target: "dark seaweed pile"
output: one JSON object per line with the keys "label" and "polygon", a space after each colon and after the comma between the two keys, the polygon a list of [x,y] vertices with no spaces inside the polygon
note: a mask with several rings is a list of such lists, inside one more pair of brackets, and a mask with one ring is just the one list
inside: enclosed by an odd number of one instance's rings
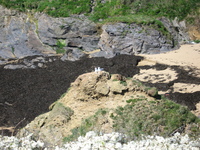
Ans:
{"label": "dark seaweed pile", "polygon": [[[0,127],[4,126],[7,127],[16,127],[15,132],[18,129],[23,127],[31,121],[37,116],[48,111],[48,107],[55,101],[60,98],[61,95],[66,92],[72,82],[80,75],[84,73],[93,71],[95,67],[99,66],[105,70],[112,74],[116,73],[121,74],[127,77],[131,77],[139,72],[140,69],[145,67],[137,67],[138,62],[143,58],[141,57],[132,56],[126,55],[119,55],[111,59],[99,58],[82,58],[81,60],[73,62],[69,61],[62,62],[59,58],[55,57],[57,60],[51,63],[47,63],[45,68],[29,69],[17,69],[13,70],[3,69],[3,66],[0,66]],[[174,93],[169,93],[168,97],[176,102],[187,106],[191,109],[195,109],[195,104],[199,101],[200,91],[195,93],[188,94]],[[179,78],[175,81],[171,82],[168,84],[158,84],[144,83],[149,85],[154,86],[161,90],[165,90],[169,88],[175,82],[179,81],[187,83],[200,83],[200,79],[192,77],[187,72],[182,70],[178,67],[174,66],[174,68],[179,74]],[[164,69],[168,66],[158,64],[150,67],[154,67],[158,69]],[[11,135],[11,133],[7,130],[0,130],[2,135]],[[29,57],[28,59],[33,59],[33,57]]]}

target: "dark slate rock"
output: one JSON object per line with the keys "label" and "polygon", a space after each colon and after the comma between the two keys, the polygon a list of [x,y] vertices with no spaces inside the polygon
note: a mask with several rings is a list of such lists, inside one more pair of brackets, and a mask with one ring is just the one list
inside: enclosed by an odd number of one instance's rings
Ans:
{"label": "dark slate rock", "polygon": [[[37,13],[30,15],[7,9],[0,6],[0,12],[3,17],[0,18],[0,57],[5,59],[14,58],[23,58],[29,56],[35,56],[39,55],[44,56],[56,56],[56,50],[61,48],[67,51],[73,49],[72,53],[63,54],[62,60],[77,60],[83,56],[79,51],[80,50],[84,52],[92,52],[91,57],[101,57],[110,58],[120,54],[126,54],[130,55],[142,53],[150,54],[161,53],[178,48],[180,43],[189,39],[184,28],[183,23],[179,23],[176,19],[172,22],[165,18],[161,18],[159,19],[163,24],[169,33],[169,37],[164,35],[159,31],[149,26],[134,24],[136,23],[130,24],[123,23],[107,24],[103,25],[102,27],[89,20],[85,15],[72,15],[71,17],[61,18],[54,18],[42,13]],[[101,51],[97,53],[93,53],[93,51],[99,48]],[[62,40],[63,44],[59,47],[58,40]]]}

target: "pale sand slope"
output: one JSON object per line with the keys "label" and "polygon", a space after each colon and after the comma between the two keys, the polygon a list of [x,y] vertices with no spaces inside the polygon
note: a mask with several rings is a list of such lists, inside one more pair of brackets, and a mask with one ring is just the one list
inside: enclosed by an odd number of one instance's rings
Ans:
{"label": "pale sand slope", "polygon": [[[172,66],[174,65],[179,66],[183,69],[187,70],[190,68],[194,69],[192,70],[194,71],[190,73],[193,75],[200,78],[200,44],[193,44],[189,45],[183,45],[177,50],[172,51],[160,54],[155,54],[151,55],[141,54],[138,56],[142,56],[146,58],[138,64],[140,65],[138,66],[150,65],[154,65],[157,63],[164,64]],[[133,77],[135,78],[145,82],[153,82],[166,83],[177,78],[176,73],[177,75],[176,71],[169,68],[165,69],[167,70],[154,70],[156,69],[141,70],[139,74]],[[173,87],[173,92],[188,93],[192,93],[198,91],[200,91],[200,85],[198,84],[175,83]],[[200,103],[196,105],[197,109],[196,111],[196,115],[200,116]],[[167,91],[160,91],[160,95],[161,94],[167,93]]]}
{"label": "pale sand slope", "polygon": [[186,66],[193,67],[199,69],[200,69],[200,44],[195,44],[193,45],[183,45],[177,50],[176,50],[161,54],[147,55],[141,55],[139,56],[143,56],[148,60],[149,60],[160,63],[170,65],[175,65]]}

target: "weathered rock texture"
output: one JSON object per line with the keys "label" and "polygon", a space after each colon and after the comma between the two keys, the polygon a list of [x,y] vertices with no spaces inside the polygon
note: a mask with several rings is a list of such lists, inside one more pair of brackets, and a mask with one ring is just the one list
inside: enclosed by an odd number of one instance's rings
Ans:
{"label": "weathered rock texture", "polygon": [[103,30],[99,44],[100,48],[108,55],[105,56],[111,57],[115,56],[117,54],[128,54],[149,53],[159,53],[163,52],[168,51],[179,45],[174,45],[174,40],[178,40],[176,39],[167,39],[166,37],[162,36],[162,33],[152,28],[139,25],[135,24],[130,24],[130,25],[123,23],[116,23],[118,24],[103,25],[102,30],[103,28]]}
{"label": "weathered rock texture", "polygon": [[40,40],[37,34],[37,22],[34,17],[27,14],[19,13],[17,11],[5,9],[2,7],[0,7],[1,18],[0,21],[0,30],[1,34],[0,39],[0,56],[3,58],[21,58],[27,56],[35,55],[50,54],[55,54],[55,50],[54,52],[51,47],[48,46],[43,44]]}
{"label": "weathered rock texture", "polygon": [[68,18],[53,18],[48,16],[44,14],[33,14],[35,15],[29,14],[17,13],[16,11],[5,9],[2,7],[0,7],[0,11],[2,15],[0,22],[0,29],[1,33],[0,38],[0,56],[3,58],[21,58],[26,56],[39,55],[55,55],[58,48],[57,42],[60,40],[64,40],[64,50],[66,50],[66,56],[69,52],[74,54],[73,58],[66,58],[73,60],[80,57],[84,55],[82,50],[90,51],[96,49],[99,38],[96,33],[96,25],[90,21],[86,18],[81,16],[77,16]]}
{"label": "weathered rock texture", "polygon": [[[127,104],[126,101],[127,100],[139,97],[139,95],[147,98],[153,100],[153,96],[157,95],[157,90],[154,88],[148,88],[144,86],[139,82],[130,78],[131,79],[127,79],[119,74],[115,74],[111,76],[109,73],[102,71],[97,73],[93,72],[84,74],[79,76],[71,85],[71,87],[64,97],[54,103],[50,107],[50,111],[35,118],[34,120],[18,133],[18,137],[28,133],[34,133],[35,138],[39,138],[44,141],[48,145],[52,145],[55,143],[63,144],[62,143],[63,138],[71,134],[70,130],[77,127],[81,125],[81,121],[94,114],[98,109],[103,108],[108,108],[110,109],[115,108],[118,106],[123,106]],[[101,130],[107,132],[112,131],[112,121],[109,117],[103,119],[102,124]]]}
{"label": "weathered rock texture", "polygon": [[[89,20],[83,15],[76,15],[65,18],[55,18],[39,13],[31,14],[33,13],[20,13],[14,10],[5,9],[0,5],[0,11],[1,15],[0,20],[0,53],[1,61],[10,58],[16,58],[16,59],[28,56],[37,55],[46,55],[44,56],[55,55],[60,50],[65,53],[61,60],[77,60],[81,57],[87,54],[91,55],[93,57],[104,57],[109,58],[119,54],[154,53],[159,53],[178,48],[179,44],[184,41],[188,41],[188,37],[185,33],[183,23],[178,23],[177,21],[171,22],[165,18],[160,19],[168,32],[168,36],[165,35],[160,31],[150,26],[144,25],[120,23],[108,24],[100,26]],[[58,41],[62,41],[60,46]]]}

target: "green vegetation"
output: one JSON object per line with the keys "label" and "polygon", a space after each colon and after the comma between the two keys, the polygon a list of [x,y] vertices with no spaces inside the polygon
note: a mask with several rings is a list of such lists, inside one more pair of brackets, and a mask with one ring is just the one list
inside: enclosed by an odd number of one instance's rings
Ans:
{"label": "green vegetation", "polygon": [[11,51],[14,56],[15,54],[14,55],[15,49],[12,45],[11,50]]}
{"label": "green vegetation", "polygon": [[133,84],[134,85],[140,87],[145,86],[138,80],[132,80]]}
{"label": "green vegetation", "polygon": [[90,5],[90,0],[51,0],[52,1],[46,0],[39,0],[41,1],[35,0],[0,0],[0,4],[8,8],[10,8],[15,9],[20,11],[25,12],[28,10],[30,10],[40,12],[44,12],[52,16],[57,17],[66,17],[72,14],[88,13],[90,10],[89,3]]}
{"label": "green vegetation", "polygon": [[56,47],[56,53],[58,54],[62,54],[66,52],[67,51],[63,48],[66,46],[66,41],[61,39],[59,40],[57,40]]}
{"label": "green vegetation", "polygon": [[103,119],[104,119],[106,114],[108,114],[108,109],[99,109],[94,115],[82,121],[82,122],[81,126],[78,127],[71,130],[72,134],[72,135],[65,137],[63,140],[64,144],[65,142],[69,142],[72,141],[76,139],[80,136],[83,136],[88,132],[92,130],[98,132],[100,132],[101,128],[101,123],[98,123]]}
{"label": "green vegetation", "polygon": [[120,81],[120,84],[124,85],[122,86],[127,86],[127,82],[125,81]]}
{"label": "green vegetation", "polygon": [[195,43],[200,43],[200,40],[194,40]]}
{"label": "green vegetation", "polygon": [[[115,131],[123,133],[127,135],[128,135],[129,139],[133,140],[137,138],[142,134],[149,135],[154,135],[152,134],[160,135],[165,137],[169,136],[177,129],[186,125],[194,123],[200,123],[200,120],[194,115],[185,107],[166,99],[159,100],[153,101],[149,101],[145,99],[131,99],[126,101],[128,104],[124,107],[118,107],[115,111],[111,116],[111,117],[114,121],[113,127]],[[200,129],[196,127],[194,130],[195,133],[190,133],[191,135],[199,133]]]}
{"label": "green vegetation", "polygon": [[177,17],[181,20],[185,18],[189,14],[198,12],[199,2],[198,0],[189,0],[191,1],[183,0],[177,0],[176,2],[173,0],[145,0],[112,0],[108,1],[104,4],[103,4],[99,2],[101,1],[97,0],[97,6],[94,10],[94,14],[91,16],[93,20],[104,19],[115,16],[122,18],[124,16],[131,14],[137,15],[137,14],[141,15],[154,16],[158,17],[163,16],[165,16],[169,18],[173,18]]}
{"label": "green vegetation", "polygon": [[145,99],[136,98],[138,99],[130,99],[125,102],[129,103],[133,103],[131,104],[138,102],[139,101],[143,101]]}
{"label": "green vegetation", "polygon": [[188,20],[192,20],[192,18],[199,15],[200,0],[175,0],[177,1],[171,0],[134,0],[106,0],[105,3],[102,3],[101,0],[94,0],[93,4],[91,0],[50,0],[52,1],[46,0],[0,0],[0,4],[8,8],[15,9],[24,12],[30,10],[33,12],[44,12],[54,17],[66,17],[72,14],[85,14],[89,16],[93,21],[99,21],[99,19],[104,19],[108,21],[133,22],[150,22],[155,20],[155,18],[163,16],[170,18],[178,17],[180,20],[184,19],[190,15]]}
{"label": "green vegetation", "polygon": [[67,93],[70,89],[69,87],[67,91],[67,92],[63,93],[58,100],[53,103],[49,106],[49,110],[52,110],[57,103],[60,103],[58,101],[64,97]]}
{"label": "green vegetation", "polygon": [[[149,101],[145,97],[143,98],[130,99],[126,101],[128,103],[123,107],[119,106],[114,110],[104,109],[100,109],[92,116],[82,121],[82,125],[72,130],[72,135],[64,138],[62,142],[67,142],[72,141],[76,139],[80,136],[84,136],[88,131],[93,131],[100,132],[101,130],[102,120],[110,117],[113,121],[113,129],[114,131],[126,134],[128,136],[128,140],[134,140],[140,138],[141,135],[158,135],[166,137],[173,135],[176,131],[189,134],[189,136],[194,138],[199,137],[200,129],[200,120],[194,115],[185,107],[175,103],[165,98],[163,98],[160,100]],[[186,132],[185,126],[189,127]]]}
{"label": "green vegetation", "polygon": [[65,96],[70,89],[69,87],[67,91],[67,92],[63,93],[60,97],[59,100],[63,98]]}

